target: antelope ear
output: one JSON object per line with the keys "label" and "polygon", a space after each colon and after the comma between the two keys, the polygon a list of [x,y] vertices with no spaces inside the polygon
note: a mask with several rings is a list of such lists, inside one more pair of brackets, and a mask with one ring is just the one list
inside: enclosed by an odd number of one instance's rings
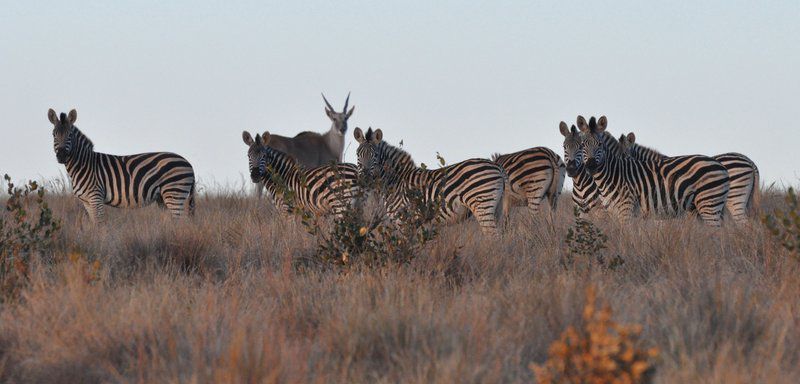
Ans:
{"label": "antelope ear", "polygon": [[627,138],[628,142],[632,144],[635,143],[636,138],[634,133],[632,132],[630,132],[627,136]]}
{"label": "antelope ear", "polygon": [[254,140],[249,132],[245,131],[242,132],[242,137],[243,141],[247,146],[251,146],[254,142]]}
{"label": "antelope ear", "polygon": [[255,144],[259,146],[263,146],[264,144],[264,142],[260,134],[257,134],[255,138]]}
{"label": "antelope ear", "polygon": [[570,133],[569,129],[567,125],[564,121],[561,121],[559,125],[559,129],[561,134],[566,137],[569,137]]}
{"label": "antelope ear", "polygon": [[349,110],[350,111],[346,113],[345,119],[349,119],[353,112],[354,112],[355,106],[354,106]]}
{"label": "antelope ear", "polygon": [[365,140],[364,134],[361,128],[360,127],[356,127],[354,131],[354,136],[355,140],[359,143],[363,143]]}
{"label": "antelope ear", "polygon": [[381,129],[377,129],[374,134],[374,140],[375,142],[379,142],[382,141],[382,131]]}
{"label": "antelope ear", "polygon": [[326,107],[325,110],[327,116],[331,119],[333,119],[334,113],[336,113],[330,110]]}
{"label": "antelope ear", "polygon": [[71,125],[75,123],[77,118],[77,113],[75,109],[73,109],[69,112],[68,117],[68,121],[69,121]]}
{"label": "antelope ear", "polygon": [[56,124],[58,123],[58,117],[56,112],[55,112],[52,108],[48,110],[48,118],[51,123],[55,125]]}
{"label": "antelope ear", "polygon": [[263,144],[266,145],[268,145],[270,141],[271,137],[271,134],[267,131],[265,131],[262,135]]}
{"label": "antelope ear", "polygon": [[582,132],[587,132],[590,130],[588,125],[584,117],[579,115],[576,122],[577,126],[580,130]]}
{"label": "antelope ear", "polygon": [[607,126],[607,119],[605,116],[601,116],[597,122],[596,124],[597,126],[596,130],[599,132],[603,132],[606,130]]}

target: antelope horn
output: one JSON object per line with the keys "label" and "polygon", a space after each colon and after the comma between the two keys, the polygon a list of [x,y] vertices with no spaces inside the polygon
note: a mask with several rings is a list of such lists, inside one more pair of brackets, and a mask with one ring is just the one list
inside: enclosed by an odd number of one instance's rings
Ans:
{"label": "antelope horn", "polygon": [[343,112],[344,114],[345,112],[346,114],[348,105],[349,101],[350,93],[349,91],[344,105]]}
{"label": "antelope horn", "polygon": [[322,97],[326,104],[328,109],[332,112],[334,112],[335,111],[333,107],[331,105],[327,100],[324,95],[324,93],[321,93]]}

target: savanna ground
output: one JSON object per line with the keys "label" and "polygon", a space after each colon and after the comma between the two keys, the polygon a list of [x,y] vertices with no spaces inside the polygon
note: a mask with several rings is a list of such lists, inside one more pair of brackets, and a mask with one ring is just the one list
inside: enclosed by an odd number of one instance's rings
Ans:
{"label": "savanna ground", "polygon": [[[534,217],[523,208],[514,209],[507,231],[499,238],[483,237],[474,221],[447,227],[408,263],[375,267],[318,267],[302,261],[313,259],[317,244],[298,220],[282,220],[271,205],[243,190],[198,196],[196,217],[176,223],[155,206],[135,211],[109,210],[107,226],[93,228],[76,199],[61,192],[46,199],[63,226],[50,249],[36,257],[28,273],[30,280],[17,298],[0,304],[0,382],[99,382],[440,382],[444,383],[531,382],[536,379],[529,365],[546,361],[550,344],[570,325],[580,325],[587,287],[594,286],[600,300],[609,304],[618,323],[642,324],[642,344],[659,349],[654,378],[657,383],[795,382],[800,373],[800,263],[773,238],[756,217],[746,227],[727,224],[721,229],[706,228],[693,217],[659,221],[639,219],[624,226],[598,213],[590,218],[608,238],[603,254],[609,259],[618,255],[625,263],[608,269],[582,257],[565,266],[570,253],[564,238],[574,222],[568,191],[563,196],[551,222],[548,213]],[[766,192],[762,200],[762,213],[785,205],[779,192]]]}

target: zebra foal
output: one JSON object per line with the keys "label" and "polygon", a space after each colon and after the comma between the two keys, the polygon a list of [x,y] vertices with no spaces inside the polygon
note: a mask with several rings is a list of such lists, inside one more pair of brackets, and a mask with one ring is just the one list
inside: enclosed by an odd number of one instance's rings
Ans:
{"label": "zebra foal", "polygon": [[119,156],[95,152],[92,141],[75,126],[77,115],[76,109],[71,110],[68,115],[64,113],[57,115],[53,108],[48,110],[48,119],[53,125],[54,150],[59,163],[64,164],[71,183],[73,193],[83,204],[92,222],[99,223],[105,220],[105,206],[128,208],[141,207],[156,202],[169,210],[173,217],[180,217],[194,213],[195,176],[191,164],[184,158],[176,154],[167,152],[158,152]]}

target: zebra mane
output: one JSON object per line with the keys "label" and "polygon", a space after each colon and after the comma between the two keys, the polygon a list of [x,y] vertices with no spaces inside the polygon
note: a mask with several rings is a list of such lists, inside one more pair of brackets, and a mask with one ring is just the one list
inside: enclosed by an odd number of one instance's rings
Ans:
{"label": "zebra mane", "polygon": [[610,155],[617,157],[625,157],[623,150],[619,142],[612,134],[607,131],[603,131],[601,134],[601,139],[604,143]]}
{"label": "zebra mane", "polygon": [[648,156],[666,157],[666,155],[665,155],[659,151],[647,146],[641,145],[637,143],[634,142],[631,147],[635,152]]}
{"label": "zebra mane", "polygon": [[76,143],[78,143],[91,151],[94,151],[94,147],[93,143],[78,127],[73,125],[72,127],[73,131],[72,134],[76,136],[74,138]]}
{"label": "zebra mane", "polygon": [[404,150],[398,147],[392,145],[382,140],[379,145],[383,147],[385,152],[386,158],[390,158],[399,164],[397,165],[405,166],[409,164],[412,166],[416,167],[416,166],[410,154]]}
{"label": "zebra mane", "polygon": [[496,152],[492,154],[491,159],[492,161],[496,162],[499,157],[503,155],[501,154]]}

